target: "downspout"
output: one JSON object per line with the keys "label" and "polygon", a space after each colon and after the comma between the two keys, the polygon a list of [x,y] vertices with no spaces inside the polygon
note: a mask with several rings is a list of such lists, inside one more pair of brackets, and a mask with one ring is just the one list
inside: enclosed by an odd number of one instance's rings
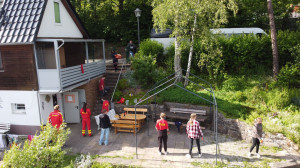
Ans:
{"label": "downspout", "polygon": [[40,124],[42,124],[42,115],[40,107],[40,103],[39,88],[40,84],[38,76],[38,68],[37,57],[36,44],[34,41],[33,45],[33,49],[35,61],[36,68],[36,72],[38,83],[37,97],[38,101],[38,108],[39,114]]}

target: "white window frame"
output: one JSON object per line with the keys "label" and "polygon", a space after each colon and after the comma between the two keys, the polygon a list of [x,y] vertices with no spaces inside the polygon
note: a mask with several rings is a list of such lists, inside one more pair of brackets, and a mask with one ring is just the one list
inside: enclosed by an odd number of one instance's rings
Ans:
{"label": "white window frame", "polygon": [[[61,4],[59,0],[54,0],[53,3],[54,17],[54,22],[56,26],[61,26],[62,24],[61,9]],[[55,3],[59,4],[58,5],[59,15],[60,22],[56,22],[55,18],[56,20],[55,13]]]}
{"label": "white window frame", "polygon": [[13,103],[11,104],[12,106],[12,114],[21,114],[26,115],[26,105],[22,103]]}

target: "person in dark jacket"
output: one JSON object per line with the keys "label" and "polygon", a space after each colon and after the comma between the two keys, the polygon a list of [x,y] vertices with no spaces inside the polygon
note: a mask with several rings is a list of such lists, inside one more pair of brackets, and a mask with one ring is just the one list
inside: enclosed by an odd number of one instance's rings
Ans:
{"label": "person in dark jacket", "polygon": [[260,157],[259,153],[258,155],[260,143],[262,143],[263,142],[262,137],[262,120],[261,118],[257,118],[256,120],[255,118],[255,123],[253,127],[253,128],[252,145],[250,149],[250,152],[248,154],[249,157],[251,157],[251,153],[255,146],[256,146],[256,154],[257,158],[261,158]]}
{"label": "person in dark jacket", "polygon": [[116,54],[115,50],[111,50],[111,54],[113,62],[113,65],[115,69],[115,72],[117,72],[118,63],[118,59],[116,58],[117,52]]}
{"label": "person in dark jacket", "polygon": [[[101,133],[99,143],[99,145],[102,145],[104,140],[104,145],[106,145],[107,147],[108,143],[110,130],[111,125],[110,120],[107,114],[109,112],[105,109],[104,109],[102,114],[100,114],[100,121]],[[105,135],[105,142],[104,139],[104,133]]]}
{"label": "person in dark jacket", "polygon": [[133,43],[131,39],[127,45],[127,47],[126,47],[129,52],[130,57],[133,57],[136,52],[136,47]]}

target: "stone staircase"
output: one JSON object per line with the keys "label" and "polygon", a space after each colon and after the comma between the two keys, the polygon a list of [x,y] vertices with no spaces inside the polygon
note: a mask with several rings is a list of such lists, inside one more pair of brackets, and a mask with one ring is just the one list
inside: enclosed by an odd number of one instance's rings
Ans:
{"label": "stone staircase", "polygon": [[[124,59],[120,59],[118,63],[118,68],[117,72],[115,72],[114,67],[112,63],[112,60],[107,60],[106,63],[106,70],[105,77],[106,75],[105,83],[105,87],[109,87],[110,89],[108,93],[102,98],[110,101],[115,87],[119,76],[120,71],[122,67],[123,62],[127,61]],[[102,101],[98,98],[94,107],[94,110],[96,114],[100,114],[102,107]],[[125,71],[129,69],[130,69],[131,64],[126,64],[125,62],[123,69],[121,73],[127,72]]]}

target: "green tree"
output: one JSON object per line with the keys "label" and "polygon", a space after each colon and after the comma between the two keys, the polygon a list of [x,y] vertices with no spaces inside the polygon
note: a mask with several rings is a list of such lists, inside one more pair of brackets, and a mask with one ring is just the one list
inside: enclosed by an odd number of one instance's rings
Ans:
{"label": "green tree", "polygon": [[[236,0],[238,7],[239,11],[237,13],[235,17],[233,13],[231,13],[229,17],[229,21],[226,27],[259,27],[266,30],[269,30],[270,28],[269,24],[268,11],[266,7],[267,5],[267,1],[257,0]],[[292,10],[291,4],[297,4],[300,2],[297,0],[274,0],[272,1],[274,12],[274,16],[276,25],[276,29],[282,30],[291,29],[296,29],[294,25],[296,20],[295,19],[293,20],[289,18],[289,15]]]}
{"label": "green tree", "polygon": [[[189,70],[192,59],[193,48],[194,42],[194,38],[196,37],[203,40],[202,42],[206,43],[208,46],[210,34],[209,29],[218,27],[222,24],[227,23],[227,9],[232,10],[235,14],[237,7],[234,0],[154,0],[152,4],[153,8],[153,20],[155,28],[164,30],[167,28],[171,28],[173,31],[171,36],[175,37],[175,46],[174,69],[177,76],[182,76],[181,67],[181,49],[180,45],[182,39],[191,39],[190,47],[190,51],[188,64],[188,72],[186,78],[188,78]],[[220,53],[214,50],[210,50],[211,53]],[[208,53],[208,57],[202,58],[207,60],[210,55]],[[202,62],[209,63],[208,61],[202,60]],[[212,67],[215,65],[209,65],[208,67]],[[203,66],[203,63],[198,65]],[[212,68],[217,70],[219,68]]]}
{"label": "green tree", "polygon": [[67,130],[65,124],[61,125],[59,130],[52,128],[51,124],[47,123],[45,127],[41,126],[40,134],[35,136],[31,142],[27,140],[24,143],[22,148],[22,144],[13,144],[10,150],[5,151],[3,161],[2,168],[16,168],[20,167],[29,168],[33,167],[38,168],[54,168],[62,166],[64,156],[66,152],[62,148],[66,141],[70,132],[69,127]]}

